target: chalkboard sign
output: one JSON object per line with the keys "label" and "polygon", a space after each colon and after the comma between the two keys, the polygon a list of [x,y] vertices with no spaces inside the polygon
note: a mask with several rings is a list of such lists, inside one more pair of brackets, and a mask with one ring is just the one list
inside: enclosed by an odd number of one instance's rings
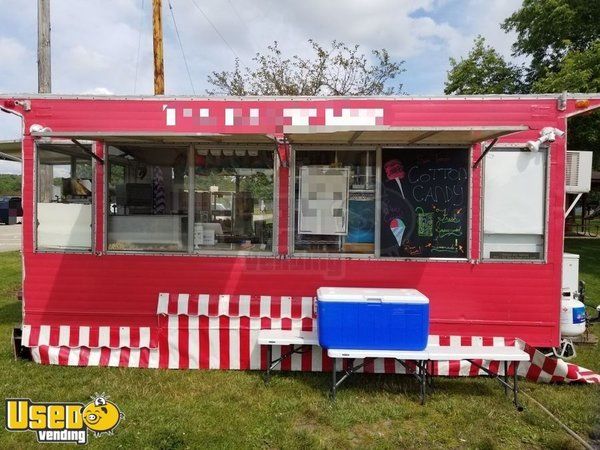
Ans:
{"label": "chalkboard sign", "polygon": [[381,236],[380,245],[381,256],[418,258],[419,257],[465,258],[467,249],[469,173],[468,149],[427,149],[383,149],[382,154]]}

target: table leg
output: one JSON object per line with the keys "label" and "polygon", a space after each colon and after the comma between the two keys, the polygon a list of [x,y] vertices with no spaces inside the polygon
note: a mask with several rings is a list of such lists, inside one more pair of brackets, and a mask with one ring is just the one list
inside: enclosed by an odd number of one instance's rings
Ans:
{"label": "table leg", "polygon": [[512,386],[508,383],[508,379],[506,373],[502,376],[498,373],[493,373],[488,369],[472,360],[467,359],[470,363],[477,367],[491,377],[495,379],[504,386],[506,392],[509,387],[513,392],[513,402],[518,411],[523,411],[523,407],[518,401],[518,378],[517,376],[519,361],[514,361],[515,367],[514,365],[513,381]]}
{"label": "table leg", "polygon": [[337,371],[336,368],[336,360],[334,357],[332,360],[332,387],[330,393],[332,400],[335,400],[336,396],[337,381],[336,380]]}
{"label": "table leg", "polygon": [[505,396],[509,395],[508,394],[508,378],[509,380],[508,373],[508,368],[509,366],[507,361],[504,361],[504,382],[505,380],[504,388]]}
{"label": "table leg", "polygon": [[523,407],[518,401],[518,377],[517,375],[519,362],[515,360],[515,364],[513,376],[513,393],[514,397],[513,401],[515,406],[519,412],[523,411]]}
{"label": "table leg", "polygon": [[424,361],[420,361],[418,365],[419,366],[420,378],[420,400],[421,406],[425,404],[426,393],[427,379],[427,371],[425,366],[426,362]]}
{"label": "table leg", "polygon": [[428,381],[428,385],[432,392],[434,389],[434,379],[433,381],[434,376],[433,375],[434,365],[433,361],[427,361],[427,369]]}
{"label": "table leg", "polygon": [[264,381],[267,385],[270,381],[272,365],[272,349],[271,345],[267,345],[267,370],[265,374],[265,377]]}

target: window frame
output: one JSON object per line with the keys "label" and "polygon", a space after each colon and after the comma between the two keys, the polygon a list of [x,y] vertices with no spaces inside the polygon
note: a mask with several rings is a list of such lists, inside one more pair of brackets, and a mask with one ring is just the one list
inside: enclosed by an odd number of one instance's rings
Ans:
{"label": "window frame", "polygon": [[[543,145],[540,149],[546,152],[545,163],[544,200],[544,227],[543,234],[540,235],[543,239],[542,249],[543,253],[542,257],[538,259],[496,259],[484,257],[485,234],[484,231],[485,185],[485,167],[487,162],[485,157],[481,167],[480,186],[480,218],[479,231],[480,235],[479,250],[479,261],[485,264],[528,264],[539,265],[548,263],[548,239],[550,204],[549,200],[550,192],[551,168],[551,149],[552,145]],[[490,151],[515,151],[526,148],[526,142],[521,143],[504,143],[496,146]]]}
{"label": "window frame", "polygon": [[[270,251],[246,251],[206,250],[198,251],[190,250],[189,239],[187,247],[182,251],[174,252],[143,250],[115,250],[109,249],[108,244],[109,194],[110,168],[109,147],[114,146],[118,148],[119,142],[104,141],[105,159],[103,203],[104,227],[103,245],[107,255],[132,255],[155,256],[186,257],[225,257],[236,258],[241,256],[251,258],[272,258],[278,255],[278,250],[279,202],[279,161],[276,150],[272,146],[257,144],[227,144],[217,145],[188,143],[188,162],[190,161],[189,152],[198,149],[249,149],[268,152],[272,152],[273,164],[273,226],[272,247]],[[196,178],[188,176],[188,183],[186,187],[189,193],[191,187],[191,180]],[[190,206],[188,201],[188,230],[193,217],[189,214]],[[187,176],[195,167],[195,162],[192,168],[186,162]]]}
{"label": "window frame", "polygon": [[[43,142],[36,139],[33,143],[33,197],[34,204],[32,217],[33,243],[33,253],[48,254],[79,254],[86,255],[93,254],[96,250],[96,243],[95,239],[96,231],[96,168],[97,160],[90,155],[91,167],[91,183],[92,187],[91,202],[90,244],[90,248],[85,250],[73,248],[55,249],[51,248],[39,247],[38,242],[38,212],[39,194],[38,190],[39,186],[38,179],[40,161],[39,152],[44,145],[69,145],[77,147],[72,141],[63,139],[49,138],[45,138]],[[85,146],[89,146],[91,151],[94,151],[95,141],[78,141]]]}
{"label": "window frame", "polygon": [[289,169],[289,188],[288,197],[289,201],[288,206],[288,255],[293,258],[351,259],[375,259],[379,251],[378,245],[379,225],[378,208],[380,193],[379,173],[376,167],[375,184],[375,235],[374,250],[373,254],[350,253],[306,252],[297,252],[295,249],[295,238],[297,225],[296,220],[296,151],[346,151],[365,152],[370,151],[375,152],[375,157],[376,165],[380,160],[381,150],[379,146],[373,145],[361,145],[348,146],[308,144],[304,145],[291,146]]}
{"label": "window frame", "polygon": [[[472,247],[473,219],[473,175],[472,160],[474,145],[447,144],[411,145],[386,145],[370,144],[348,145],[344,146],[332,144],[311,144],[295,145],[291,145],[289,169],[290,179],[288,193],[288,254],[290,258],[307,259],[360,260],[411,262],[469,263],[471,259],[469,255]],[[390,257],[380,256],[381,210],[381,190],[382,150],[387,149],[419,150],[430,149],[446,149],[467,150],[469,163],[467,169],[468,176],[467,227],[467,246],[464,258],[432,257],[421,258],[409,257]],[[311,253],[295,251],[295,238],[296,222],[295,218],[296,198],[295,192],[296,174],[296,151],[375,151],[376,161],[375,171],[376,175],[375,202],[375,249],[373,254],[339,253]]]}

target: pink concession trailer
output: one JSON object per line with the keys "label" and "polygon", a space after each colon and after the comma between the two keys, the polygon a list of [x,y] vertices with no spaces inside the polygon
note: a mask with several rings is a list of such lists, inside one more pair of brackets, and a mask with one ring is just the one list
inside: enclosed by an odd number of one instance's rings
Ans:
{"label": "pink concession trailer", "polygon": [[[429,334],[471,340],[520,339],[535,347],[551,347],[559,344],[564,221],[567,118],[599,108],[600,98],[580,95],[361,98],[237,97],[217,98],[1,96],[0,109],[23,118],[23,342],[38,363],[176,368],[260,369],[266,366],[265,350],[256,343],[260,329],[313,329],[315,322],[314,298],[323,286],[416,289],[429,299]],[[285,370],[329,370],[331,362],[318,346],[281,363]]]}

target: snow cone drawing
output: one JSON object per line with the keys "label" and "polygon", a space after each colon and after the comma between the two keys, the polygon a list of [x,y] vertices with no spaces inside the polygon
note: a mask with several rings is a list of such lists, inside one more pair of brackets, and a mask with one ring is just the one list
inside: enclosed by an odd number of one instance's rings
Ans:
{"label": "snow cone drawing", "polygon": [[396,159],[394,159],[385,163],[384,168],[388,180],[395,180],[399,187],[402,197],[405,198],[401,182],[400,180],[404,179],[406,175],[402,162]]}
{"label": "snow cone drawing", "polygon": [[398,244],[398,246],[401,246],[402,242],[403,235],[406,228],[406,227],[403,221],[399,218],[395,218],[391,220],[390,224],[390,228]]}

